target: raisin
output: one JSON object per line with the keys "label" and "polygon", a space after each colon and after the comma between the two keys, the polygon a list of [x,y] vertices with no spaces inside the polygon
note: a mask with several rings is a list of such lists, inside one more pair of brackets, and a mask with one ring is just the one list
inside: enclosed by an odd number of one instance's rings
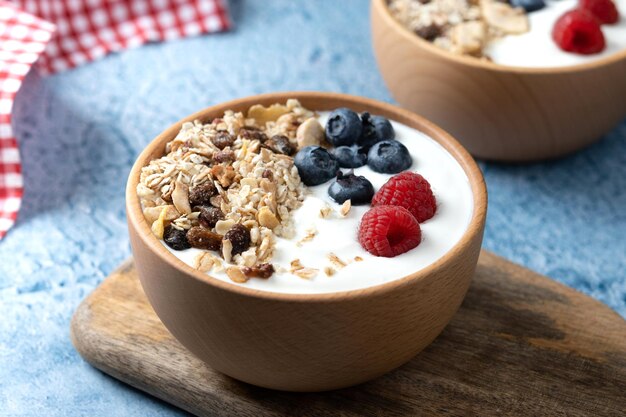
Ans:
{"label": "raisin", "polygon": [[276,153],[286,155],[293,155],[297,149],[295,147],[286,136],[280,135],[276,135],[265,142],[264,146]]}
{"label": "raisin", "polygon": [[225,131],[219,131],[216,135],[212,140],[213,144],[221,150],[225,148],[233,145],[235,140],[234,136]]}
{"label": "raisin", "polygon": [[218,220],[223,220],[225,217],[223,213],[219,208],[210,206],[199,206],[200,212],[198,219],[199,223],[206,228],[214,228]]}
{"label": "raisin", "polygon": [[265,178],[271,180],[269,181],[273,180],[273,172],[269,169],[265,169],[262,174],[262,178]]}
{"label": "raisin", "polygon": [[415,33],[422,38],[428,41],[433,41],[442,34],[442,27],[434,24],[429,24],[431,25],[425,26],[415,30]]}
{"label": "raisin", "polygon": [[212,232],[208,229],[201,227],[197,226],[191,228],[187,233],[186,237],[191,247],[202,249],[218,251],[221,249],[222,236],[216,233]]}
{"label": "raisin", "polygon": [[242,267],[242,271],[246,277],[250,278],[252,277],[256,277],[264,279],[270,278],[275,271],[273,265],[268,263],[264,263],[253,267]]}
{"label": "raisin", "polygon": [[251,241],[250,233],[249,229],[245,226],[241,224],[236,224],[224,235],[224,239],[230,241],[232,245],[232,249],[231,254],[233,255],[240,254],[245,251],[250,247]]}
{"label": "raisin", "polygon": [[171,248],[178,251],[188,249],[191,247],[186,235],[186,231],[178,229],[170,225],[165,228],[163,238],[165,243]]}
{"label": "raisin", "polygon": [[261,141],[259,142],[264,142],[268,139],[267,135],[255,127],[250,126],[246,126],[241,128],[239,132],[239,136],[245,139],[253,140],[255,139]]}
{"label": "raisin", "polygon": [[235,158],[235,153],[231,150],[224,150],[222,151],[216,152],[213,156],[213,162],[217,163],[221,163],[226,162],[226,163],[235,161],[236,157]]}
{"label": "raisin", "polygon": [[214,184],[210,181],[201,184],[196,186],[191,190],[189,197],[189,201],[191,206],[199,206],[210,205],[210,198],[217,194],[217,190]]}

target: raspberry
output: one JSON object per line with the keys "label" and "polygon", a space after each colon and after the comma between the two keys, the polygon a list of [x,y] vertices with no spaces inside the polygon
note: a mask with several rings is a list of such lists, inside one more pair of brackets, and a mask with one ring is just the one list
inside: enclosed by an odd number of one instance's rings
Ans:
{"label": "raspberry", "polygon": [[428,181],[418,174],[411,172],[403,172],[390,178],[379,190],[374,196],[372,200],[372,206],[387,205],[404,207],[412,214],[419,223],[429,219],[435,214],[436,208],[436,201]]}
{"label": "raspberry", "polygon": [[411,213],[403,207],[382,205],[372,208],[364,214],[359,227],[358,238],[362,247],[375,256],[390,257],[394,257],[406,252],[418,246],[421,241],[421,230],[419,224]]}
{"label": "raspberry", "polygon": [[605,40],[598,21],[589,11],[581,9],[577,9],[565,13],[557,20],[553,28],[552,35],[553,39],[559,47],[565,51],[588,55],[600,52],[605,48]]}
{"label": "raspberry", "polygon": [[589,11],[592,14],[602,23],[607,24],[611,24],[616,23],[619,19],[619,14],[617,8],[615,4],[612,0],[579,0],[579,8]]}

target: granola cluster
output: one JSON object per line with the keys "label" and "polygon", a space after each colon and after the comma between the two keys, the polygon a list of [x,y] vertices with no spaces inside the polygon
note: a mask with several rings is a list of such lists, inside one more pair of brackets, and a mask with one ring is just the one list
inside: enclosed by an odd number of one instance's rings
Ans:
{"label": "granola cluster", "polygon": [[505,35],[523,34],[529,30],[528,18],[524,9],[512,7],[506,0],[502,1],[492,0],[389,0],[389,9],[392,15],[403,25],[419,36],[443,49],[457,54],[489,59],[483,51],[489,42]]}
{"label": "granola cluster", "polygon": [[251,107],[246,114],[226,111],[223,116],[206,123],[198,121],[185,123],[176,137],[166,145],[165,156],[151,161],[142,170],[137,190],[146,220],[151,224],[153,233],[173,248],[194,247],[205,250],[195,260],[195,267],[203,272],[224,270],[234,282],[244,282],[251,277],[269,278],[274,271],[271,261],[276,237],[292,238],[295,230],[290,213],[302,205],[306,192],[291,155],[306,145],[321,144],[324,132],[313,112],[306,109],[296,100],[288,100],[285,105],[278,104],[267,107],[256,105]]}

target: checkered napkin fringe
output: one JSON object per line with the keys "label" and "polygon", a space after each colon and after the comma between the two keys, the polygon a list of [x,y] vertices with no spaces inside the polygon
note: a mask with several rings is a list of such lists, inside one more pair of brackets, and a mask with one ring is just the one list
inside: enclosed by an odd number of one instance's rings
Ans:
{"label": "checkered napkin fringe", "polygon": [[145,43],[163,41],[201,34],[226,30],[231,26],[224,0],[18,0],[8,1],[0,0],[0,240],[16,220],[23,192],[23,184],[18,147],[11,128],[11,110],[15,96],[26,74],[35,61],[40,72],[47,74],[69,69],[101,57],[109,53],[141,45]]}

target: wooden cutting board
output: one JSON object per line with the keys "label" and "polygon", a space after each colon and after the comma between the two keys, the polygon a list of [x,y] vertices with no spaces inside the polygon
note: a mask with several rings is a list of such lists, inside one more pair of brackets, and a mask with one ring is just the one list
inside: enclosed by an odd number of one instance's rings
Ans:
{"label": "wooden cutting board", "polygon": [[216,372],[186,351],[168,332],[156,316],[143,293],[131,259],[125,263],[102,283],[77,309],[71,324],[72,340],[80,354],[95,367],[133,386],[200,416],[228,416],[293,415],[304,416],[411,415],[626,416],[626,321],[604,305],[582,294],[483,250],[473,283],[462,306],[450,324],[432,344],[406,365],[376,380],[352,388],[324,393],[296,394],[263,389],[239,382]]}

